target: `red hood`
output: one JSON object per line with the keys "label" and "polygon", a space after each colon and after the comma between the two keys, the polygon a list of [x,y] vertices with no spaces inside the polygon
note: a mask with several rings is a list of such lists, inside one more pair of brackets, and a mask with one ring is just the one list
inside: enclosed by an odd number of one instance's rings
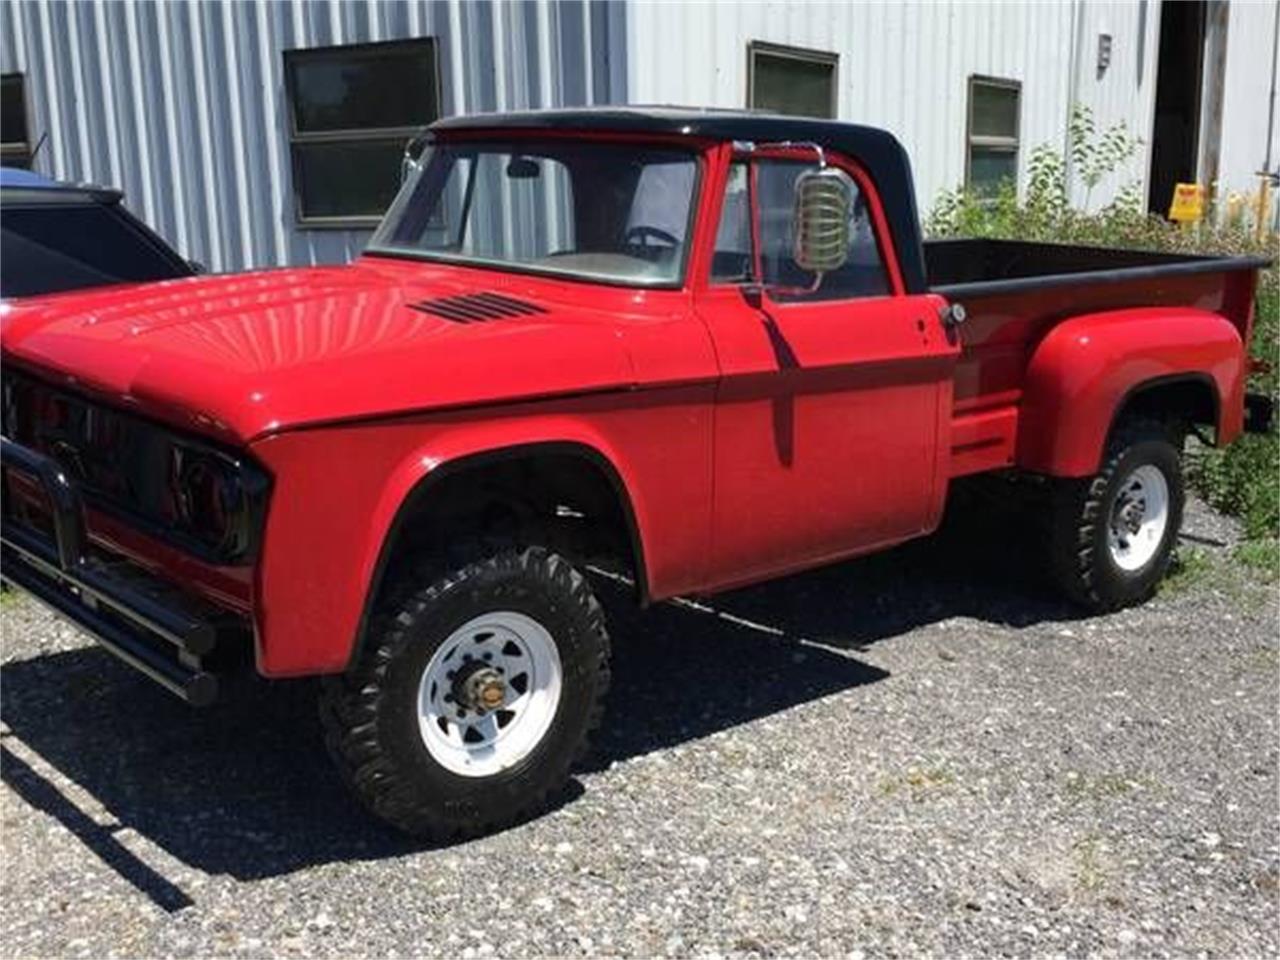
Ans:
{"label": "red hood", "polygon": [[[243,443],[270,431],[311,423],[624,386],[635,382],[617,317],[622,311],[644,309],[646,294],[462,268],[366,258],[351,265],[201,277],[23,300],[0,306],[0,342],[5,362],[34,369],[189,428]],[[410,303],[466,293],[497,293],[525,301],[543,312],[480,322],[457,322],[411,308]],[[587,292],[609,312],[572,305]]]}

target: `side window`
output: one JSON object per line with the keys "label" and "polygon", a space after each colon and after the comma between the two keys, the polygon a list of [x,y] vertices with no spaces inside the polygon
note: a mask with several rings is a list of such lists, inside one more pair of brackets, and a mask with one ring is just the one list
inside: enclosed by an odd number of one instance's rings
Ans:
{"label": "side window", "polygon": [[714,283],[733,283],[746,282],[752,279],[750,200],[747,163],[734,161],[730,168],[714,249],[710,279]]}
{"label": "side window", "polygon": [[0,75],[0,161],[6,166],[30,168],[31,162],[24,74],[17,73]]}
{"label": "side window", "polygon": [[400,187],[400,165],[406,142],[441,116],[435,38],[423,38],[283,51],[283,64],[291,118],[290,141],[293,164],[297,219],[301,226],[376,226]]}
{"label": "side window", "polygon": [[[791,229],[796,178],[812,164],[799,161],[766,160],[757,162],[757,181],[762,282],[767,286],[799,291],[810,286],[814,278],[813,274],[798,267],[792,257],[793,238]],[[776,298],[785,301],[848,299],[887,295],[890,289],[867,204],[855,185],[854,201],[851,206],[850,245],[847,261],[841,269],[825,274],[819,289],[811,293],[779,293]]]}
{"label": "side window", "polygon": [[753,109],[761,109],[777,113],[833,119],[837,114],[837,75],[838,56],[834,53],[790,47],[754,41],[748,47],[748,105]]}
{"label": "side window", "polygon": [[1017,81],[970,77],[969,89],[968,150],[966,158],[966,185],[978,196],[989,199],[995,198],[1006,183],[1016,189],[1020,138],[1020,85]]}

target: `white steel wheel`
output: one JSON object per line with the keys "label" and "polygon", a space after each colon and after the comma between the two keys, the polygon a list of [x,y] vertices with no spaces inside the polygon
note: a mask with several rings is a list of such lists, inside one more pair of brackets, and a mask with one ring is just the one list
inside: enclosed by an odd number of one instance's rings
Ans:
{"label": "white steel wheel", "polygon": [[418,724],[423,743],[433,759],[450,772],[465,777],[490,777],[522,761],[538,746],[550,728],[561,699],[563,672],[558,647],[548,630],[534,618],[514,611],[494,611],[474,618],[453,631],[437,649],[422,674],[417,697]]}
{"label": "white steel wheel", "polygon": [[1117,485],[1117,492],[1112,507],[1107,530],[1107,541],[1111,560],[1122,570],[1132,572],[1143,568],[1158,554],[1164,540],[1169,522],[1170,491],[1167,479],[1159,468],[1149,463],[1136,468]]}

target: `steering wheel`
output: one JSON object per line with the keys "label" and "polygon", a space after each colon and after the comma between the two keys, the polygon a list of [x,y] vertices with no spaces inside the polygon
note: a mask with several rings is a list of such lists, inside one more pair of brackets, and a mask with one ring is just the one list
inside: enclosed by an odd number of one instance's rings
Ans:
{"label": "steering wheel", "polygon": [[628,229],[624,236],[624,241],[627,245],[647,248],[651,245],[647,242],[649,238],[660,241],[673,248],[679,246],[680,242],[674,235],[660,228],[646,225],[636,225]]}

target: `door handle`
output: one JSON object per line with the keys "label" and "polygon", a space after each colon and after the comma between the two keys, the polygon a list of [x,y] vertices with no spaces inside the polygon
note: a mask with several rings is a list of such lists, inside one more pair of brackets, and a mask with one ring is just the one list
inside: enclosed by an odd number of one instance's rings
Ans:
{"label": "door handle", "polygon": [[963,324],[967,319],[967,312],[961,303],[951,303],[938,308],[939,318],[944,325],[948,327],[957,327]]}

